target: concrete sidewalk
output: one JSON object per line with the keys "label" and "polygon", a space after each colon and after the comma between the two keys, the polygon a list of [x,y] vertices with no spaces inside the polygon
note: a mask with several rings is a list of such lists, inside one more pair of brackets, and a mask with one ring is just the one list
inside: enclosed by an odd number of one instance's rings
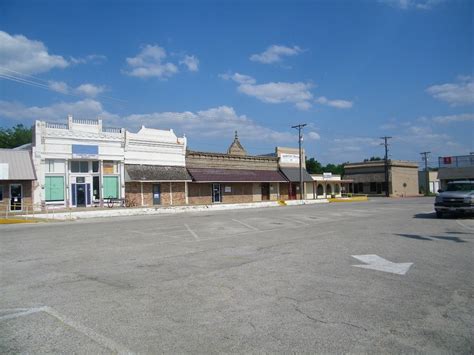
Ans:
{"label": "concrete sidewalk", "polygon": [[317,200],[299,200],[285,201],[285,204],[280,204],[279,201],[272,201],[236,204],[218,204],[206,205],[184,206],[151,207],[135,208],[130,208],[116,207],[106,210],[99,210],[92,208],[85,211],[74,211],[74,209],[67,211],[62,210],[57,212],[51,210],[47,213],[30,214],[27,218],[33,218],[53,220],[70,220],[94,218],[120,216],[146,215],[163,214],[173,214],[187,212],[195,212],[208,211],[245,209],[256,208],[283,207],[290,204],[290,206],[311,204],[328,203],[328,199],[319,199]]}

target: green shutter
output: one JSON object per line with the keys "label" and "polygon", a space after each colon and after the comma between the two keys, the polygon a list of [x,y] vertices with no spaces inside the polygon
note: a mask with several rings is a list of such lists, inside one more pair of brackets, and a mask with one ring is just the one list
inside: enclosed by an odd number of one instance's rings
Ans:
{"label": "green shutter", "polygon": [[104,176],[103,178],[104,192],[104,198],[110,198],[110,197],[114,198],[118,198],[118,177],[116,176]]}
{"label": "green shutter", "polygon": [[64,176],[45,176],[45,201],[64,201]]}

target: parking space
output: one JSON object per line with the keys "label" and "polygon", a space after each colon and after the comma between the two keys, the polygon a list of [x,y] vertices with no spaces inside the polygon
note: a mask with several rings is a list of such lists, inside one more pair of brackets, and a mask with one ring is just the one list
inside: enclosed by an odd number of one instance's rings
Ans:
{"label": "parking space", "polygon": [[471,276],[473,266],[473,219],[435,219],[432,210],[432,199],[373,200],[367,203],[316,205],[182,214],[178,215],[125,217],[39,225],[0,226],[0,260],[2,297],[0,301],[1,352],[76,352],[81,353],[128,352],[145,353],[168,352],[241,352],[472,352],[472,340],[474,282]]}

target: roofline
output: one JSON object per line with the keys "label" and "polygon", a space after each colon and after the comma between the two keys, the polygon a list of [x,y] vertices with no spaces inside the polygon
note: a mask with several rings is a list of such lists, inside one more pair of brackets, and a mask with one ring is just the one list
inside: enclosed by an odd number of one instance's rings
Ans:
{"label": "roofline", "polygon": [[199,155],[212,156],[227,157],[251,160],[268,160],[277,162],[279,157],[267,156],[243,155],[230,154],[226,153],[206,152],[188,150],[186,152],[186,157],[189,155]]}
{"label": "roofline", "polygon": [[286,183],[289,181],[279,181],[281,180],[275,181],[268,181],[264,180],[254,181],[218,181],[214,180],[212,181],[191,181],[194,183],[263,183],[261,182],[270,183]]}

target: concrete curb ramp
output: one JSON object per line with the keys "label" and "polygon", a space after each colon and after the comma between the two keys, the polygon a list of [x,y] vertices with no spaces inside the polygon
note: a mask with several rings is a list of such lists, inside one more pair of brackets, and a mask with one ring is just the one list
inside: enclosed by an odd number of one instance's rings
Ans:
{"label": "concrete curb ramp", "polygon": [[67,220],[120,216],[146,215],[165,214],[171,214],[187,212],[215,211],[222,210],[230,210],[256,208],[281,207],[287,205],[290,206],[325,203],[329,203],[327,199],[321,199],[317,200],[296,200],[286,201],[285,205],[280,205],[278,201],[259,202],[255,203],[229,204],[200,205],[196,206],[184,206],[145,208],[114,208],[107,210],[97,210],[91,209],[87,211],[83,211],[75,212],[73,211],[44,214],[40,214],[28,215],[31,217],[41,219]]}

